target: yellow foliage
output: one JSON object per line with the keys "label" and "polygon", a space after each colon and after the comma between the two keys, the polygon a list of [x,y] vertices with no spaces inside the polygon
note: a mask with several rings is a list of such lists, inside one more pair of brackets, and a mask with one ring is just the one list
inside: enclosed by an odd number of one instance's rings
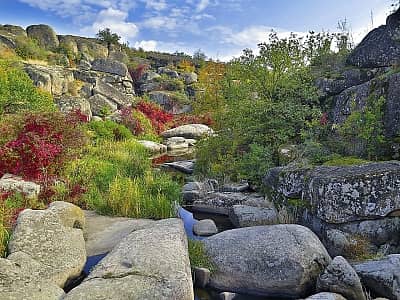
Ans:
{"label": "yellow foliage", "polygon": [[185,59],[181,61],[180,62],[178,65],[178,69],[184,72],[189,72],[187,73],[193,72],[195,71],[195,67],[193,63],[190,61]]}

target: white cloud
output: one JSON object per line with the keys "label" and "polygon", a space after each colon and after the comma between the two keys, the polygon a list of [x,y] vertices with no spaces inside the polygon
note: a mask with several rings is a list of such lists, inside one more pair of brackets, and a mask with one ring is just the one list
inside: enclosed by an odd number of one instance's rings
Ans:
{"label": "white cloud", "polygon": [[155,51],[157,48],[158,42],[154,40],[143,40],[141,41],[135,42],[134,47],[137,48],[141,48],[145,50],[146,51]]}
{"label": "white cloud", "polygon": [[152,29],[165,30],[165,29],[170,30],[174,30],[177,26],[177,19],[172,17],[162,16],[154,16],[156,17],[151,17],[145,20],[142,24],[144,27]]}
{"label": "white cloud", "polygon": [[197,6],[196,9],[197,12],[200,12],[206,9],[210,3],[209,4],[209,0],[200,0],[200,1]]}
{"label": "white cloud", "polygon": [[94,35],[100,30],[106,28],[110,28],[112,32],[115,32],[121,36],[123,42],[128,41],[137,36],[139,30],[135,23],[129,22],[127,20],[128,16],[127,12],[111,8],[100,11],[92,25],[82,28],[81,33]]}
{"label": "white cloud", "polygon": [[146,8],[150,9],[154,9],[158,11],[161,11],[166,9],[167,8],[167,4],[165,0],[141,0],[146,3]]}

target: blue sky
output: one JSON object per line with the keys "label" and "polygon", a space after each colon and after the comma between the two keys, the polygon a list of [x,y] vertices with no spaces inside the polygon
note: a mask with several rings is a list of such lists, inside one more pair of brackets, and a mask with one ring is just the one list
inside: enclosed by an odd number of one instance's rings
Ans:
{"label": "blue sky", "polygon": [[372,27],[372,20],[375,27],[383,24],[390,9],[390,0],[244,0],[47,0],[0,0],[0,24],[16,24],[25,27],[31,24],[45,23],[50,25],[60,34],[72,34],[92,37],[100,29],[107,27],[122,36],[131,46],[142,47],[146,49],[170,52],[181,51],[191,54],[199,48],[209,56],[223,60],[239,54],[243,48],[256,48],[257,43],[265,41],[270,30],[274,29],[283,36],[290,32],[304,33],[310,30],[319,31],[335,31],[339,20],[348,20],[356,41],[360,40]]}

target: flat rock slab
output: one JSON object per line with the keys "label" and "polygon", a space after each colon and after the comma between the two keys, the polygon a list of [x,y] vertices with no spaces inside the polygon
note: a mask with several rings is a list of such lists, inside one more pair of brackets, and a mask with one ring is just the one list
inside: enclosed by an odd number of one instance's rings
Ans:
{"label": "flat rock slab", "polygon": [[279,223],[278,218],[278,214],[275,208],[256,207],[245,205],[234,205],[229,213],[229,217],[232,223],[236,227],[247,227],[265,225],[271,225]]}
{"label": "flat rock slab", "polygon": [[103,299],[124,300],[128,299],[133,300],[153,299],[162,300],[178,299],[183,300],[193,300],[194,298],[186,235],[182,221],[178,219],[167,219],[153,223],[152,227],[134,231],[124,238],[93,270],[87,279],[79,286],[68,293],[64,300],[96,300]]}
{"label": "flat rock slab", "polygon": [[38,196],[40,192],[41,188],[41,186],[33,182],[23,180],[23,178],[10,174],[5,174],[1,177],[0,182],[0,191],[11,192],[18,192],[23,194],[27,197],[30,198],[34,198]]}
{"label": "flat rock slab", "polygon": [[253,193],[233,193],[229,192],[225,193],[219,192],[215,192],[213,193],[209,193],[195,200],[190,204],[192,209],[196,211],[221,214],[228,215],[234,205],[240,205],[250,201],[251,202],[257,202],[264,201],[264,197],[259,194]]}
{"label": "flat rock slab", "polygon": [[311,230],[299,225],[270,225],[244,228],[225,231],[204,240],[205,249],[207,254],[216,266],[216,271],[212,273],[209,286],[218,290],[229,291],[242,294],[251,294],[268,297],[278,297],[293,299],[301,298],[306,296],[315,289],[317,279],[331,261],[330,256],[318,238]]}
{"label": "flat rock slab", "polygon": [[214,132],[211,128],[206,125],[200,124],[186,124],[188,125],[184,125],[165,131],[161,134],[164,138],[179,137],[183,137],[189,139],[197,139],[208,136],[213,134]]}
{"label": "flat rock slab", "polygon": [[193,174],[194,170],[195,162],[195,160],[187,160],[185,161],[181,161],[175,162],[165,163],[160,166],[164,167],[168,167],[182,172],[186,174]]}
{"label": "flat rock slab", "polygon": [[111,251],[114,247],[131,233],[134,231],[150,227],[154,225],[155,221],[144,219],[133,219],[121,217],[116,217],[102,216],[92,211],[85,211],[86,222],[87,224],[85,232],[87,257],[106,253]]}

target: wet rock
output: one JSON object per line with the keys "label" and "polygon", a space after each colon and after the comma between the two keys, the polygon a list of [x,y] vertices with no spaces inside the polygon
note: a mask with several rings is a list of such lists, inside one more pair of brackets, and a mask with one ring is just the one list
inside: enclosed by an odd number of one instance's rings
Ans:
{"label": "wet rock", "polygon": [[24,194],[26,197],[31,198],[35,198],[39,195],[41,188],[41,186],[33,182],[23,180],[23,178],[10,174],[5,174],[1,177],[0,182],[0,191],[11,192],[18,192]]}
{"label": "wet rock", "polygon": [[324,273],[319,276],[317,283],[317,291],[324,292],[328,292],[337,293],[342,295],[348,300],[364,300],[366,299],[360,279],[356,272],[346,260],[340,256],[336,256],[332,261],[329,266],[325,269]]}
{"label": "wet rock", "polygon": [[205,288],[209,282],[211,274],[210,270],[209,270],[205,268],[196,268],[198,267],[194,268],[194,280],[195,286],[201,288]]}
{"label": "wet rock", "polygon": [[99,58],[92,61],[92,70],[107,73],[118,75],[122,77],[130,76],[129,75],[128,70],[125,64],[121,62],[112,59],[104,58]]}
{"label": "wet rock", "polygon": [[367,261],[352,265],[361,279],[361,281],[366,288],[374,293],[375,295],[392,299],[400,299],[400,254],[393,254],[381,259]]}
{"label": "wet rock", "polygon": [[92,256],[102,254],[109,252],[132,232],[150,227],[154,225],[154,220],[138,219],[133,219],[121,217],[114,217],[102,216],[92,211],[84,211],[87,225],[85,229],[86,251],[88,256]]}
{"label": "wet rock", "polygon": [[95,94],[97,95],[92,96],[88,99],[93,115],[100,116],[104,114],[104,111],[108,111],[112,113],[116,111],[117,111],[118,107],[117,104],[100,94]]}
{"label": "wet rock", "polygon": [[218,230],[216,225],[214,221],[210,219],[203,219],[205,220],[201,220],[195,223],[193,227],[193,231],[196,235],[201,236],[210,236],[218,233]]}
{"label": "wet rock", "polygon": [[271,225],[279,223],[278,216],[277,212],[275,208],[268,208],[256,207],[244,205],[234,205],[229,213],[229,217],[232,223],[236,227],[248,227],[264,225]]}
{"label": "wet rock", "polygon": [[51,209],[43,210],[37,210],[25,209],[18,217],[17,223],[8,246],[9,253],[23,252],[28,253],[35,260],[43,265],[40,272],[42,278],[53,282],[62,288],[69,279],[79,276],[86,262],[86,258],[85,243],[82,230],[64,226],[62,222],[67,222],[67,218],[62,221],[56,212]]}
{"label": "wet rock", "polygon": [[17,252],[12,254],[6,259],[0,257],[0,299],[9,300],[60,300],[64,297],[64,292],[60,287],[46,278],[43,279],[41,270],[45,267],[42,264],[34,260],[27,254],[23,252]]}
{"label": "wet rock", "polygon": [[135,231],[126,236],[93,270],[87,279],[80,285],[67,294],[64,300],[77,300],[108,299],[121,300],[130,299],[134,300],[145,299],[153,299],[168,300],[172,299],[189,300],[194,300],[190,263],[188,255],[186,234],[181,219],[169,219],[156,222],[152,227]]}
{"label": "wet rock", "polygon": [[137,141],[144,146],[147,149],[151,152],[154,153],[162,153],[167,152],[167,146],[166,146],[162,144],[151,141],[143,140],[141,140]]}
{"label": "wet rock", "polygon": [[92,115],[91,105],[89,101],[86,99],[82,97],[76,96],[62,95],[61,97],[55,100],[56,104],[60,110],[61,112],[66,113],[73,112],[79,110],[80,112],[88,117],[88,121],[91,119]]}
{"label": "wet rock", "polygon": [[34,25],[28,26],[26,30],[28,37],[29,37],[38,41],[39,45],[44,48],[51,50],[53,50],[59,46],[59,41],[57,36],[55,32],[50,26],[42,24],[38,25]]}
{"label": "wet rock", "polygon": [[213,130],[209,127],[207,125],[199,124],[186,124],[188,125],[184,125],[165,131],[161,134],[164,138],[177,137],[182,137],[190,139],[198,139],[204,137],[209,136],[213,134]]}
{"label": "wet rock", "polygon": [[349,300],[345,298],[342,295],[334,293],[322,292],[324,293],[319,293],[315,295],[309,297],[304,300]]}
{"label": "wet rock", "polygon": [[166,163],[165,163],[160,166],[170,168],[180,171],[185,174],[193,174],[194,170],[195,162],[195,160],[184,160],[186,161],[181,161]]}
{"label": "wet rock", "polygon": [[223,232],[206,239],[204,243],[206,252],[216,266],[217,271],[212,274],[209,286],[221,290],[227,290],[238,293],[249,294],[254,294],[267,297],[276,297],[299,298],[305,296],[314,289],[317,279],[331,260],[329,255],[315,234],[305,227],[297,225],[271,225],[236,229]]}

